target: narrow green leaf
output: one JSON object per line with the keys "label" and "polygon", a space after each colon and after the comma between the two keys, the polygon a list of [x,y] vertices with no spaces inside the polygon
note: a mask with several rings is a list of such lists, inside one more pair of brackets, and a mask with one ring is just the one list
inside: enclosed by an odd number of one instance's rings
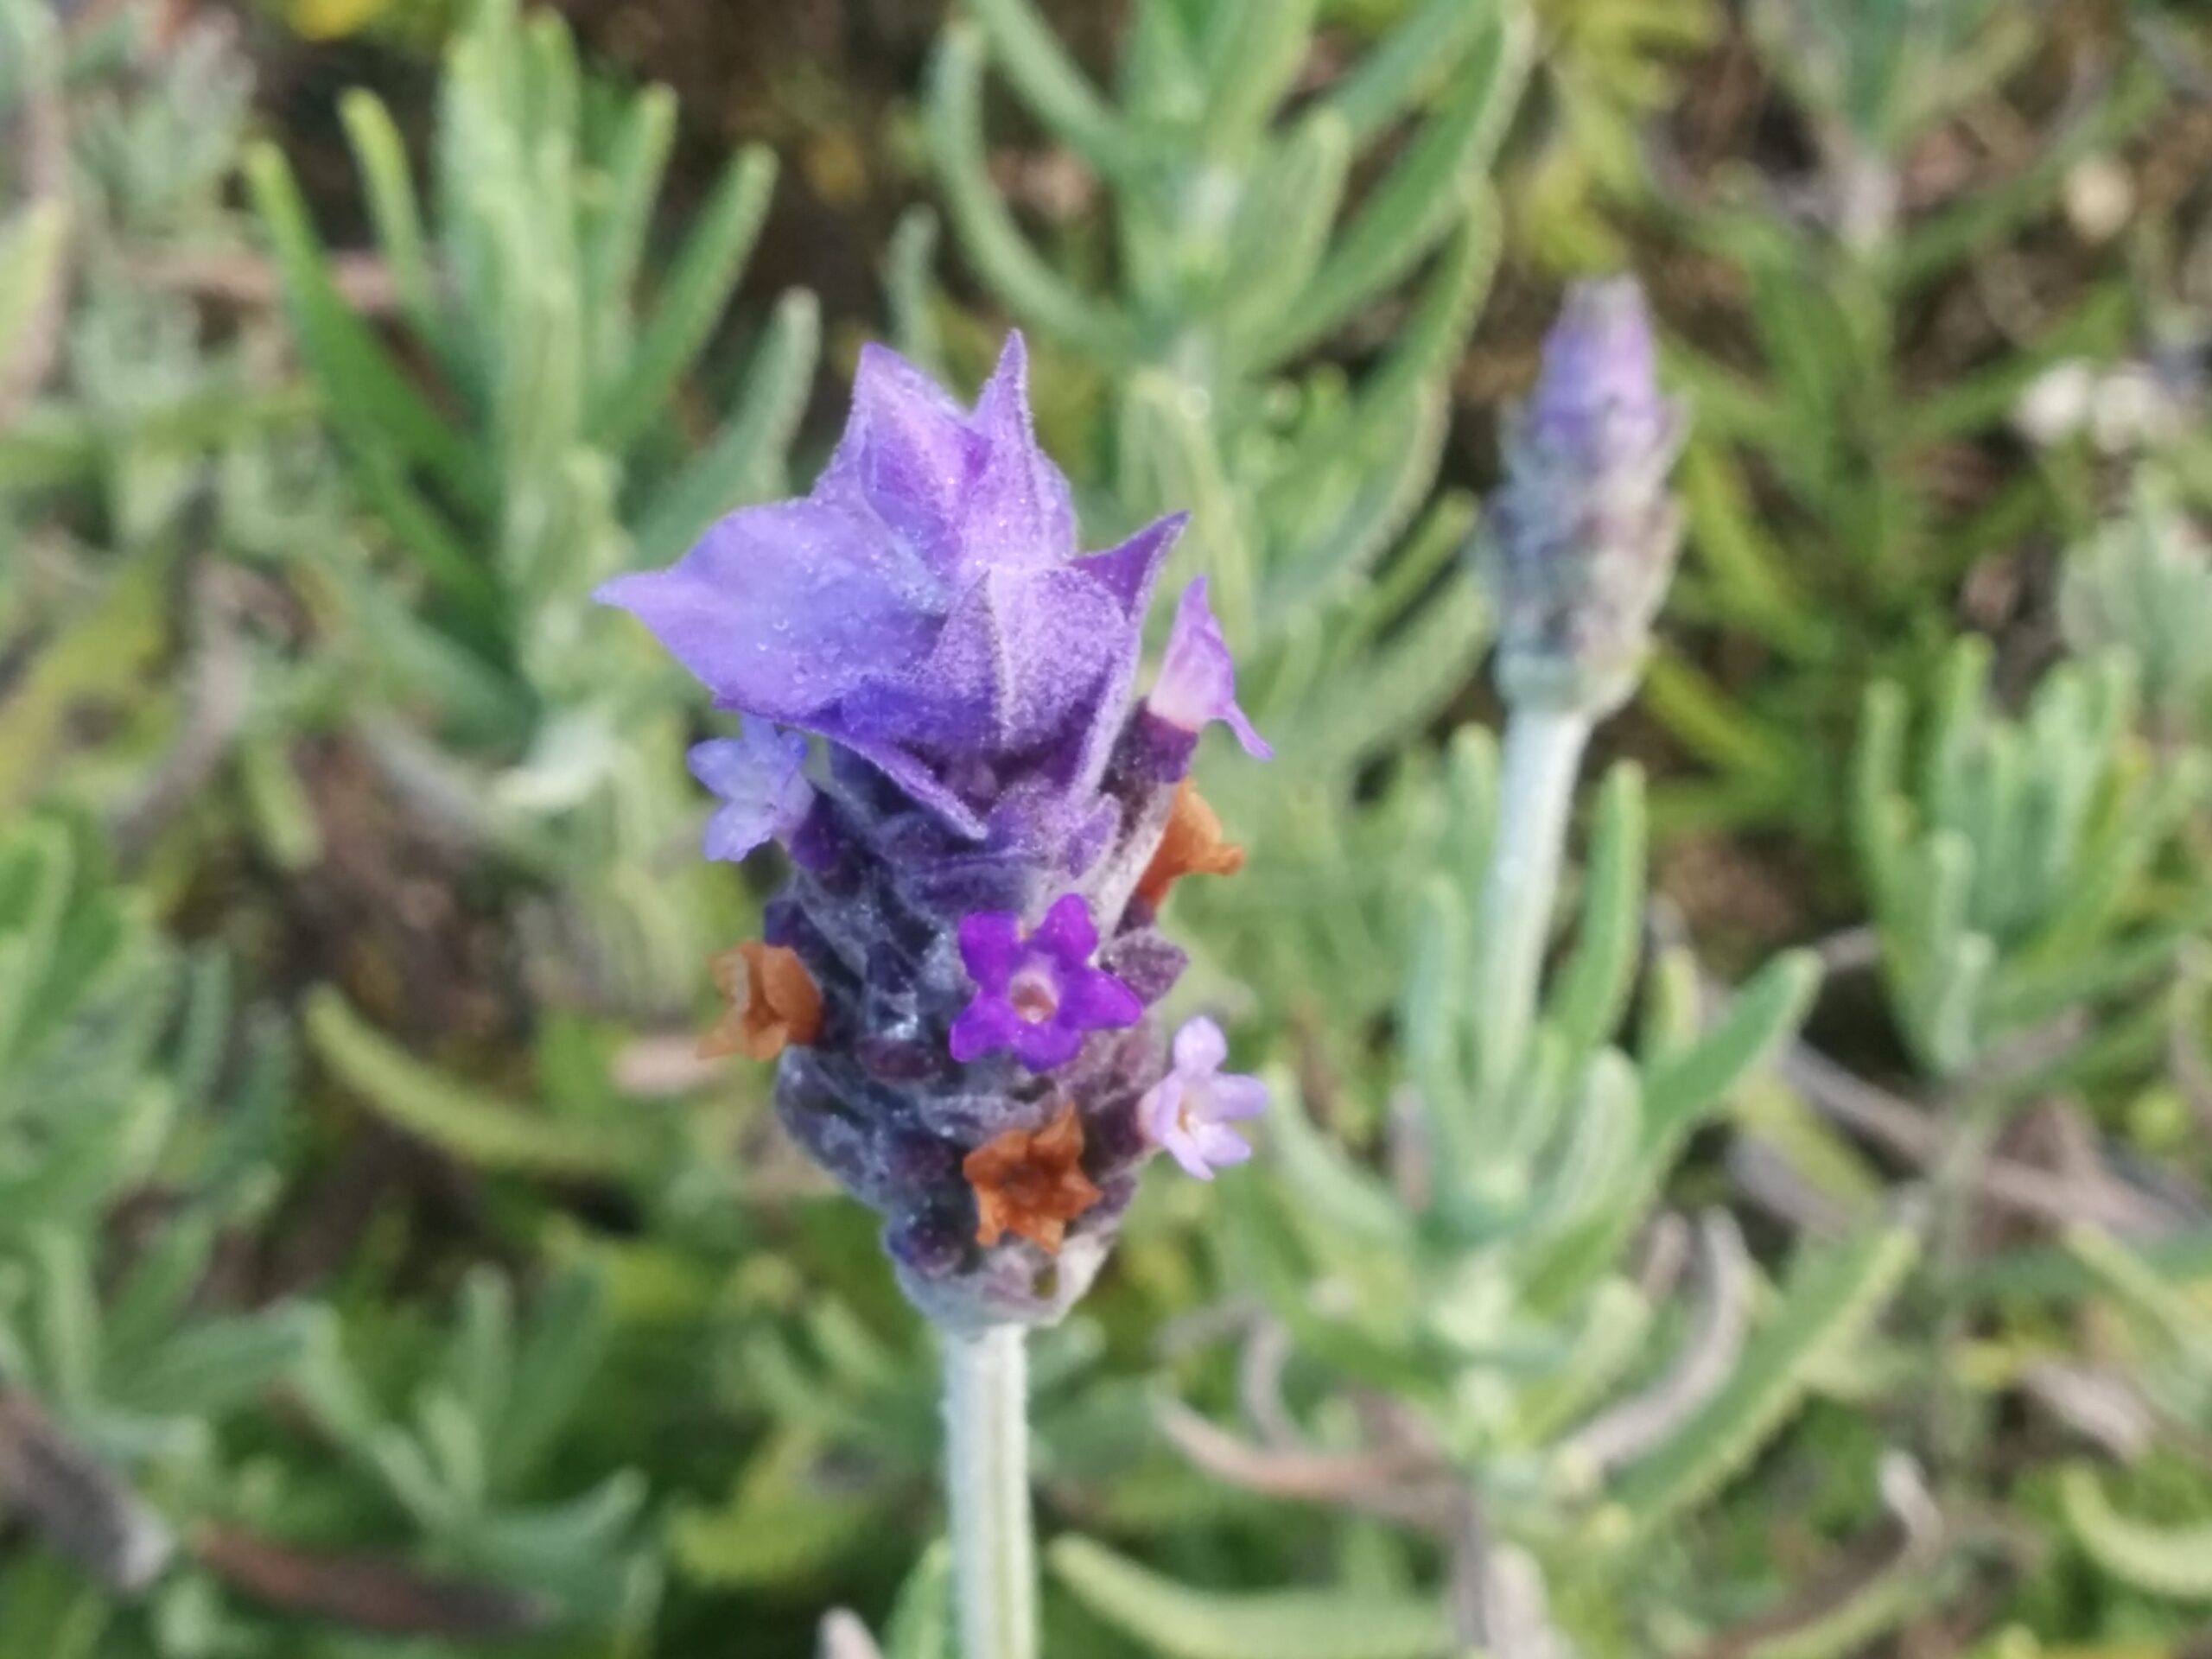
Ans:
{"label": "narrow green leaf", "polygon": [[1037,119],[1097,171],[1113,179],[1125,175],[1134,162],[1133,147],[1119,118],[1065,51],[1049,25],[1027,0],[971,0],[967,8],[987,36],[1014,89]]}
{"label": "narrow green leaf", "polygon": [[2094,1470],[2079,1465],[2063,1473],[2060,1491],[2065,1518],[2077,1541],[2099,1566],[2126,1583],[2155,1594],[2188,1600],[2212,1600],[2212,1523],[2172,1528],[2161,1527],[2122,1515],[2112,1506]]}
{"label": "narrow green leaf", "polygon": [[1219,4],[1213,10],[1217,25],[1210,45],[1211,69],[1205,112],[1205,128],[1213,145],[1237,151],[1262,139],[1277,105],[1289,92],[1306,60],[1317,0],[1264,0],[1264,3]]}
{"label": "narrow green leaf", "polygon": [[1770,961],[1733,1000],[1721,1020],[1686,1051],[1650,1063],[1646,1079],[1643,1140],[1647,1149],[1671,1147],[1749,1071],[1796,1031],[1821,980],[1818,960],[1808,951],[1792,951]]}
{"label": "narrow green leaf", "polygon": [[959,1659],[953,1617],[951,1560],[949,1547],[941,1540],[928,1547],[902,1586],[885,1629],[881,1659]]}
{"label": "narrow green leaf", "polygon": [[60,276],[68,226],[67,207],[60,200],[43,200],[31,207],[0,232],[0,362],[13,362],[18,338],[48,302]]}
{"label": "narrow green leaf", "polygon": [[1366,198],[1365,205],[1336,242],[1304,297],[1264,344],[1262,356],[1272,360],[1294,355],[1330,334],[1414,267],[1468,211],[1488,167],[1491,149],[1516,101],[1529,57],[1532,32],[1516,9],[1501,17],[1447,105],[1427,125],[1395,168]]}
{"label": "narrow green leaf", "polygon": [[1196,1590],[1165,1579],[1078,1535],[1058,1539],[1046,1553],[1052,1572],[1094,1614],[1167,1659],[1447,1659],[1456,1648],[1442,1607],[1433,1599],[1308,1590],[1239,1594]]}
{"label": "narrow green leaf", "polygon": [[957,22],[946,29],[931,63],[926,129],[932,162],[953,219],[974,264],[1011,310],[1024,321],[1078,351],[1109,362],[1122,360],[1133,342],[1126,322],[1109,307],[1086,297],[1064,282],[1032,249],[1007,212],[985,164],[982,132],[982,42],[973,26]]}
{"label": "narrow green leaf", "polygon": [[308,1040],[323,1064],[366,1104],[399,1128],[472,1165],[555,1176],[605,1175],[629,1163],[634,1140],[616,1125],[582,1124],[544,1118],[468,1087],[413,1058],[358,1016],[337,990],[325,986],[310,992],[302,1007]]}
{"label": "narrow green leaf", "polygon": [[1424,0],[1323,95],[1313,113],[1342,120],[1356,145],[1369,143],[1455,71],[1495,7],[1463,0]]}
{"label": "narrow green leaf", "polygon": [[291,314],[323,391],[331,419],[350,442],[388,448],[430,474],[475,511],[488,516],[494,493],[486,458],[465,435],[435,411],[336,292],[299,190],[282,152],[265,142],[250,150],[245,167],[250,194],[271,244]]}
{"label": "narrow green leaf", "polygon": [[729,302],[765,218],[776,174],[775,158],[766,149],[749,145],[731,160],[662,286],[651,321],[638,339],[626,368],[590,416],[593,441],[614,452],[625,450],[653,421],[664,415],[673,389],[712,334]]}
{"label": "narrow green leaf", "polygon": [[1780,1307],[1751,1338],[1728,1383],[1711,1398],[1670,1441],[1630,1467],[1617,1484],[1611,1497],[1632,1537],[1639,1537],[1707,1497],[1741,1470],[1796,1409],[1824,1359],[1864,1331],[1902,1281],[1916,1256],[1916,1243],[1907,1230],[1891,1227],[1835,1247],[1808,1247],[1802,1251],[1782,1292]]}
{"label": "narrow green leaf", "polygon": [[783,458],[811,389],[820,327],[818,307],[811,293],[795,289],[782,297],[747,366],[741,401],[715,435],[654,503],[635,535],[635,563],[652,569],[673,562],[716,518],[738,506],[767,499],[780,488]]}
{"label": "narrow green leaf", "polygon": [[447,339],[423,219],[403,140],[385,104],[372,93],[355,88],[340,99],[340,117],[363,177],[368,208],[383,258],[409,320],[423,340],[442,351]]}
{"label": "narrow green leaf", "polygon": [[1580,1056],[1608,1040],[1619,1024],[1632,988],[1642,923],[1645,868],[1645,825],[1642,771],[1628,762],[1612,767],[1602,788],[1584,874],[1581,920],[1573,949],[1555,982],[1548,1022],[1573,1055]]}
{"label": "narrow green leaf", "polygon": [[673,142],[677,119],[676,99],[664,86],[649,86],[630,102],[603,164],[583,181],[581,263],[584,317],[592,333],[592,385],[594,399],[610,385],[632,347],[636,319],[633,288],[652,226],[653,210]]}

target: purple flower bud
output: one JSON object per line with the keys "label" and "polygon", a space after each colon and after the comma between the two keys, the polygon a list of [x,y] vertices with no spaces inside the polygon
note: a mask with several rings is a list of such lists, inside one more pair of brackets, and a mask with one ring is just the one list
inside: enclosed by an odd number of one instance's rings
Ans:
{"label": "purple flower bud", "polygon": [[[1134,895],[1159,850],[1198,728],[1221,718],[1257,753],[1266,752],[1235,702],[1233,668],[1199,584],[1185,596],[1150,707],[1136,707],[1134,689],[1151,587],[1184,521],[1165,518],[1105,552],[1080,554],[1067,482],[1034,442],[1018,335],[971,410],[887,350],[863,350],[845,435],[808,496],[733,512],[671,569],[618,578],[600,596],[637,614],[747,727],[742,739],[702,745],[694,768],[723,800],[709,832],[709,853],[730,857],[779,835],[793,854],[791,882],[766,910],[771,941],[793,953],[821,999],[819,1033],[778,1058],[777,1112],[797,1141],[884,1220],[883,1241],[908,1296],[951,1330],[1056,1319],[1082,1294],[1109,1250],[1143,1163],[1156,1148],[1138,1109],[1167,1070],[1166,1042],[1149,1009],[1170,989],[1185,959]],[[803,741],[775,725],[826,739],[828,763],[809,781]]]}
{"label": "purple flower bud", "polygon": [[950,1028],[949,1050],[963,1064],[999,1050],[1010,1050],[1033,1071],[1048,1071],[1072,1060],[1089,1031],[1129,1027],[1143,1016],[1144,1005],[1128,986],[1090,963],[1099,940],[1085,900],[1070,893],[1056,900],[1034,931],[1023,938],[1017,916],[1005,912],[978,912],[963,918],[958,930],[959,953],[978,993]]}
{"label": "purple flower bud", "polygon": [[1219,1072],[1227,1055],[1227,1043],[1217,1024],[1201,1016],[1187,1021],[1177,1033],[1173,1046],[1173,1069],[1146,1094],[1139,1106],[1139,1121],[1149,1141],[1166,1150],[1192,1177],[1210,1181],[1217,1169],[1243,1162],[1251,1156],[1251,1148],[1228,1124],[1262,1115],[1268,1103],[1268,1090],[1257,1078]]}
{"label": "purple flower bud", "polygon": [[1638,676],[1652,621],[1673,572],[1681,519],[1667,480],[1687,429],[1683,411],[1658,390],[1654,334],[1641,291],[1630,277],[1576,283],[1546,341],[1537,384],[1506,433],[1506,479],[1491,507],[1496,559],[1490,574],[1499,612],[1498,677],[1503,696],[1511,702],[1603,715],[1624,700]]}
{"label": "purple flower bud", "polygon": [[1218,623],[1207,603],[1207,578],[1199,575],[1187,586],[1179,600],[1157,682],[1145,702],[1147,713],[1170,728],[1193,736],[1212,720],[1225,722],[1246,753],[1257,759],[1271,759],[1272,750],[1255,729],[1236,700],[1234,664]]}
{"label": "purple flower bud", "polygon": [[703,840],[704,855],[712,860],[740,861],[772,838],[788,840],[804,820],[816,796],[803,772],[808,750],[804,738],[795,734],[779,733],[766,720],[747,721],[740,738],[711,740],[694,746],[688,760],[694,776],[724,802],[708,821]]}

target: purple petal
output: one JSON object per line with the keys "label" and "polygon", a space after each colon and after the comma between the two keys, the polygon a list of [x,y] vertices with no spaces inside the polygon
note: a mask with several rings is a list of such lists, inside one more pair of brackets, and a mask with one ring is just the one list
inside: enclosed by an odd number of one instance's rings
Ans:
{"label": "purple petal", "polygon": [[1063,986],[1056,1021],[1076,1030],[1116,1029],[1133,1026],[1142,1017],[1144,1005],[1130,988],[1108,973],[1094,969],[1083,970]]}
{"label": "purple petal", "polygon": [[1151,714],[1178,730],[1195,733],[1213,719],[1225,721],[1246,752],[1261,760],[1271,757],[1272,750],[1254,729],[1235,699],[1234,663],[1206,597],[1206,578],[1196,577],[1181,595],[1158,679],[1146,702]]}
{"label": "purple petal", "polygon": [[1022,953],[1017,918],[1009,912],[988,912],[969,914],[961,920],[958,929],[958,944],[963,963],[971,978],[988,994],[1004,990]]}
{"label": "purple petal", "polygon": [[636,614],[723,705],[772,720],[801,726],[851,690],[919,658],[935,633],[929,584],[878,530],[847,512],[805,500],[742,509],[718,521],[685,557],[666,570],[626,575],[601,585],[594,597]]}
{"label": "purple petal", "polygon": [[964,1065],[998,1049],[1019,1046],[1027,1033],[1039,1028],[1029,1025],[1004,997],[982,994],[955,1019],[948,1033],[948,1048],[953,1058]]}
{"label": "purple petal", "polygon": [[889,348],[871,342],[861,348],[846,431],[813,493],[815,499],[865,505],[939,573],[950,573],[961,559],[961,518],[984,460],[984,441],[972,430],[960,405],[923,372]]}
{"label": "purple petal", "polygon": [[1058,565],[1075,551],[1076,527],[1068,481],[1035,441],[1027,394],[1026,344],[1018,332],[1008,334],[996,368],[978,397],[972,429],[982,444],[982,466],[966,501],[963,522],[963,556],[970,564],[987,563],[999,568]]}
{"label": "purple petal", "polygon": [[1217,1071],[1227,1057],[1227,1043],[1219,1026],[1211,1019],[1200,1015],[1185,1021],[1177,1033],[1173,1043],[1173,1056],[1176,1074],[1186,1077],[1209,1077]]}
{"label": "purple petal", "polygon": [[1191,1138],[1199,1156],[1216,1168],[1236,1165],[1248,1160],[1252,1155],[1251,1148],[1236,1132],[1221,1124],[1201,1122],[1191,1131]]}
{"label": "purple petal", "polygon": [[1074,560],[1071,568],[1092,578],[1111,593],[1131,619],[1141,618],[1148,604],[1152,587],[1166,558],[1188,522],[1189,513],[1179,512],[1159,518],[1115,547]]}
{"label": "purple petal", "polygon": [[1136,630],[1100,585],[1067,567],[1047,569],[995,569],[986,572],[959,597],[928,658],[899,682],[869,688],[850,705],[854,721],[883,737],[947,748],[1011,753],[1033,748],[1067,725],[1076,714],[1099,702],[1099,689],[1119,655],[1130,649]]}
{"label": "purple petal", "polygon": [[[1649,442],[1649,434],[1672,423],[1672,408],[1659,391],[1655,334],[1641,289],[1631,277],[1581,281],[1572,286],[1557,320],[1545,338],[1538,380],[1524,409],[1524,419],[1548,442],[1584,448],[1618,435],[1633,443]],[[1611,430],[1624,423],[1629,430],[1623,435]]]}
{"label": "purple petal", "polygon": [[1212,1180],[1214,1173],[1194,1138],[1179,1130],[1174,1130],[1162,1139],[1161,1146],[1190,1176],[1201,1180]]}
{"label": "purple petal", "polygon": [[1185,1090],[1184,1081],[1172,1071],[1141,1097],[1138,1108],[1140,1130],[1150,1142],[1164,1145],[1178,1131]]}
{"label": "purple petal", "polygon": [[698,780],[723,799],[724,804],[709,819],[704,836],[705,855],[711,859],[738,861],[770,839],[791,835],[805,816],[815,793],[802,772],[806,757],[806,740],[795,734],[779,734],[766,721],[748,721],[740,738],[710,740],[694,746],[687,756],[690,770]]}
{"label": "purple petal", "polygon": [[1084,1032],[1055,1020],[1032,1024],[1018,1020],[1019,1028],[1010,1042],[1015,1054],[1032,1071],[1043,1071],[1058,1067],[1074,1058],[1082,1046]]}
{"label": "purple petal", "polygon": [[1254,1077],[1233,1074],[1220,1076],[1211,1080],[1207,1090],[1208,1099],[1204,1116],[1217,1123],[1258,1117],[1266,1112],[1270,1099],[1266,1084]]}
{"label": "purple petal", "polygon": [[1078,894],[1070,893],[1055,900],[1031,935],[1030,944],[1070,968],[1087,962],[1096,947],[1098,936],[1086,901]]}
{"label": "purple petal", "polygon": [[702,836],[702,855],[710,860],[736,862],[744,860],[752,851],[776,838],[779,821],[772,808],[760,801],[729,802],[710,814]]}
{"label": "purple petal", "polygon": [[834,714],[810,721],[808,728],[869,763],[887,776],[919,804],[935,813],[959,834],[971,839],[982,839],[988,829],[984,818],[959,797],[921,757],[890,741],[868,734],[849,722],[847,709],[842,706]]}

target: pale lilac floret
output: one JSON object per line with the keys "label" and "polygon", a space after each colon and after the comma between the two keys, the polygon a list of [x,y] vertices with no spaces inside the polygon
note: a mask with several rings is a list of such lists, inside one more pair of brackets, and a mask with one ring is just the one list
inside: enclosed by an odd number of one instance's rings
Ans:
{"label": "pale lilac floret", "polygon": [[949,1047],[954,1058],[966,1064],[996,1050],[1009,1050],[1033,1071],[1047,1071],[1072,1060],[1090,1031],[1130,1027],[1143,1016],[1143,1004],[1128,985],[1090,963],[1099,939],[1086,901],[1070,893],[1055,900],[1034,931],[1023,938],[1017,916],[1003,911],[970,914],[959,924],[958,944],[963,963],[977,988],[976,997],[950,1027]]}
{"label": "pale lilac floret", "polygon": [[1227,1042],[1217,1023],[1199,1016],[1185,1022],[1173,1039],[1172,1071],[1143,1096],[1139,1106],[1139,1122],[1147,1140],[1169,1154],[1192,1177],[1210,1180],[1217,1169],[1243,1162],[1251,1156],[1251,1148],[1228,1124],[1262,1115],[1268,1101],[1265,1085],[1255,1077],[1220,1072],[1227,1056]]}
{"label": "pale lilac floret", "polygon": [[723,802],[708,821],[703,837],[703,853],[710,859],[737,861],[772,839],[788,840],[811,807],[816,792],[804,773],[808,746],[802,734],[778,731],[766,720],[747,720],[739,738],[706,741],[690,749],[688,763],[695,777]]}
{"label": "pale lilac floret", "polygon": [[1214,719],[1226,723],[1247,753],[1260,759],[1271,758],[1272,749],[1258,734],[1236,700],[1234,663],[1221,629],[1208,603],[1206,577],[1195,578],[1180,596],[1158,678],[1145,704],[1154,717],[1181,732],[1194,734]]}

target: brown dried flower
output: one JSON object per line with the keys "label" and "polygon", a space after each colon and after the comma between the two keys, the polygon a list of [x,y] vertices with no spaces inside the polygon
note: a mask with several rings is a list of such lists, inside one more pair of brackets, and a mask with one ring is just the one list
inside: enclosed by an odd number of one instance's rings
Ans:
{"label": "brown dried flower", "polygon": [[976,1193],[978,1211],[977,1243],[989,1248],[1005,1233],[1012,1230],[1057,1255],[1064,1238],[1066,1224],[1099,1201],[1102,1192],[1081,1171],[1084,1131],[1073,1102],[1065,1102],[1058,1115],[1042,1128],[1007,1130],[969,1153],[963,1162],[963,1173]]}
{"label": "brown dried flower", "polygon": [[790,1044],[810,1046],[820,1033],[823,1009],[819,990],[797,954],[788,948],[751,940],[712,957],[710,965],[715,984],[730,1003],[728,1012],[699,1044],[702,1058],[741,1052],[755,1060],[772,1060]]}
{"label": "brown dried flower", "polygon": [[1157,911],[1176,880],[1187,874],[1235,874],[1245,863],[1244,849],[1224,840],[1221,820],[1187,778],[1179,785],[1163,836],[1135,889],[1140,899]]}

